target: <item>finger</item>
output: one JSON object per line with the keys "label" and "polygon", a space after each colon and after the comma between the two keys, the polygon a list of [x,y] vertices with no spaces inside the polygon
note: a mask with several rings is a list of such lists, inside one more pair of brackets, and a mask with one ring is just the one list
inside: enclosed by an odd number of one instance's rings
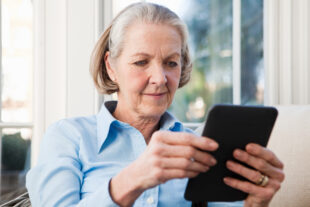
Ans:
{"label": "finger", "polygon": [[264,200],[268,200],[272,199],[273,195],[275,194],[276,190],[272,188],[261,187],[249,182],[245,181],[243,181],[228,177],[225,177],[223,181],[224,181],[224,183],[233,188],[240,190],[244,192],[255,196]]}
{"label": "finger", "polygon": [[192,146],[201,150],[208,151],[214,151],[218,148],[218,144],[213,140],[205,137],[200,137],[193,134],[181,132],[160,131],[157,131],[152,137],[152,139],[158,140],[161,142],[172,145],[181,145]]}
{"label": "finger", "polygon": [[170,145],[163,145],[161,151],[162,151],[161,154],[162,156],[171,157],[179,157],[186,158],[189,160],[193,159],[194,161],[199,162],[204,165],[210,166],[214,166],[217,163],[214,157],[211,155],[209,153],[198,150],[195,148],[190,146],[174,145],[176,146]]}
{"label": "finger", "polygon": [[279,181],[283,181],[284,177],[284,175],[281,169],[279,169],[273,166],[266,161],[260,158],[256,157],[255,157],[244,151],[239,149],[238,149],[233,152],[234,157],[238,160],[243,162],[263,173],[268,176],[272,178],[278,179]]}
{"label": "finger", "polygon": [[227,161],[226,163],[226,167],[230,170],[238,174],[255,183],[260,180],[262,175],[259,171],[250,169],[245,167],[238,163],[231,161]]}
{"label": "finger", "polygon": [[[226,165],[228,169],[244,177],[255,184],[260,180],[262,175],[259,171],[248,168],[238,163],[231,161],[227,161]],[[279,181],[273,179],[269,179],[267,186],[270,186],[278,190],[280,187],[280,182],[277,182]]]}
{"label": "finger", "polygon": [[246,151],[251,154],[257,157],[259,157],[265,160],[271,164],[272,165],[278,168],[283,169],[284,165],[272,151],[257,144],[251,143],[246,146]]}
{"label": "finger", "polygon": [[211,168],[198,162],[193,161],[183,158],[164,158],[162,159],[161,160],[161,167],[167,169],[178,169],[190,171],[201,172],[205,172],[209,170]]}

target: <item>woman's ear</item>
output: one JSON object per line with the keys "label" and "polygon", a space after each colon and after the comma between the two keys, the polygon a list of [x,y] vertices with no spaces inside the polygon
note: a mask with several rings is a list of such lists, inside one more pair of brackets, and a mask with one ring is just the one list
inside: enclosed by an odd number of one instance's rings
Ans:
{"label": "woman's ear", "polygon": [[108,50],[105,54],[104,60],[105,62],[106,69],[110,79],[114,82],[116,81],[116,75],[114,69],[112,67],[110,53]]}

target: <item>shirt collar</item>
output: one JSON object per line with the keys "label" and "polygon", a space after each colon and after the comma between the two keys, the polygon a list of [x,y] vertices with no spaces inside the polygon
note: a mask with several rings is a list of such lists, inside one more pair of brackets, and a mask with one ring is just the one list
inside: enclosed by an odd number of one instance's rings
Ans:
{"label": "shirt collar", "polygon": [[100,110],[97,116],[97,137],[98,143],[97,150],[98,154],[107,137],[112,123],[116,121],[117,121],[112,115],[116,107],[117,103],[116,101],[110,101],[103,103]]}
{"label": "shirt collar", "polygon": [[182,128],[182,123],[175,118],[172,114],[166,111],[162,116],[160,120],[160,130],[169,130],[171,131],[180,130],[181,126]]}
{"label": "shirt collar", "polygon": [[[112,124],[115,123],[120,123],[118,124],[125,126],[112,116],[112,114],[116,108],[117,102],[118,101],[108,101],[103,104],[102,105],[100,110],[98,114],[97,115],[97,138],[98,142],[97,151],[99,153],[101,149],[102,146],[107,138]],[[162,116],[160,120],[160,130],[178,131],[182,130],[183,126],[181,122],[176,119],[173,115],[168,112],[165,112]]]}

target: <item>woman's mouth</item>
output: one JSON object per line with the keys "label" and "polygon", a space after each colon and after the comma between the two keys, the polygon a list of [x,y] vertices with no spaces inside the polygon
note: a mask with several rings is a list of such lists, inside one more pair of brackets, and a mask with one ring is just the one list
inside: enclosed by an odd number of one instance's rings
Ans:
{"label": "woman's mouth", "polygon": [[167,93],[165,92],[163,93],[146,93],[143,95],[154,96],[161,96]]}
{"label": "woman's mouth", "polygon": [[156,99],[160,99],[166,95],[167,93],[168,92],[164,92],[160,93],[144,93],[143,95]]}

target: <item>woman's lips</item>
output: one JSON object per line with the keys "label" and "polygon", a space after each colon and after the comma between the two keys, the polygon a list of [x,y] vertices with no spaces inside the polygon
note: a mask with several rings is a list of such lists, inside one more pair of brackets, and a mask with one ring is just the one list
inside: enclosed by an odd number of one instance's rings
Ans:
{"label": "woman's lips", "polygon": [[153,96],[161,96],[167,93],[165,92],[163,93],[144,93],[144,95]]}
{"label": "woman's lips", "polygon": [[145,96],[155,99],[155,100],[158,99],[158,100],[164,98],[162,97],[166,97],[164,96],[168,93],[166,92],[162,93],[144,93]]}

